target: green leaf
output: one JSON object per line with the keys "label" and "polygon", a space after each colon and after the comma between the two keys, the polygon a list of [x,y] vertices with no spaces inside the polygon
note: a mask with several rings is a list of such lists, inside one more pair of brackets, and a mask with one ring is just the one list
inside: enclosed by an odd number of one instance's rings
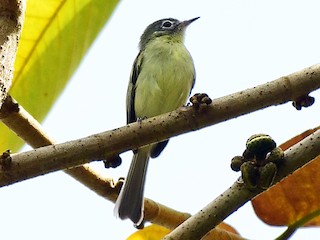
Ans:
{"label": "green leaf", "polygon": [[[63,0],[27,0],[26,16],[15,64],[15,70],[13,82],[10,94],[30,113],[39,121],[42,121],[74,72],[79,65],[83,57],[102,28],[112,13],[119,0],[75,0],[71,1]],[[2,123],[0,123],[0,152],[9,149],[16,151],[22,146],[23,142]]]}

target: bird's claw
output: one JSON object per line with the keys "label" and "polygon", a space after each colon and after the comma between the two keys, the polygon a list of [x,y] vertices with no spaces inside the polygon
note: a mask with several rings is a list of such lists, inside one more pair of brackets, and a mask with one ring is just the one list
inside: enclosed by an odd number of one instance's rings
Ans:
{"label": "bird's claw", "polygon": [[212,103],[212,99],[207,95],[209,94],[203,93],[197,93],[195,94],[189,99],[192,104],[192,105],[195,109],[199,109],[200,106],[206,104],[204,105],[208,105]]}
{"label": "bird's claw", "polygon": [[303,107],[307,107],[311,106],[315,102],[315,98],[308,95],[304,95],[302,96],[301,96],[293,101],[292,104],[297,110],[301,110],[302,108]]}
{"label": "bird's claw", "polygon": [[113,156],[104,160],[103,161],[106,169],[107,168],[115,168],[121,165],[122,161],[121,157],[118,155],[114,155],[116,156]]}

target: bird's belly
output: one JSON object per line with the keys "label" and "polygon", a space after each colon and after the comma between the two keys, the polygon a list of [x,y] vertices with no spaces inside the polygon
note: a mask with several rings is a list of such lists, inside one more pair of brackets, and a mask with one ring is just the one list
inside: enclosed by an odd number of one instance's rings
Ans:
{"label": "bird's belly", "polygon": [[192,72],[193,68],[182,63],[174,67],[170,66],[155,66],[152,70],[147,73],[142,72],[140,73],[135,95],[135,112],[137,118],[151,117],[172,111],[180,107],[185,104],[189,95],[193,82],[194,73]]}

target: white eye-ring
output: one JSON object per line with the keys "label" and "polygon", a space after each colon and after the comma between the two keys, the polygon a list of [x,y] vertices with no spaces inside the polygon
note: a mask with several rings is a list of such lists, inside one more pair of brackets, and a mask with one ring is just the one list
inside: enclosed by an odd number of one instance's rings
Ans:
{"label": "white eye-ring", "polygon": [[172,28],[173,26],[173,22],[169,20],[166,20],[162,22],[161,28],[168,29]]}

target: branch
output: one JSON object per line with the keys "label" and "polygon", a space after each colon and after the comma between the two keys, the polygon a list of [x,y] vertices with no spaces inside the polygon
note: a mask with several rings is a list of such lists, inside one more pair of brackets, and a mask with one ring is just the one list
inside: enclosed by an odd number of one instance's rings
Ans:
{"label": "branch", "polygon": [[[320,87],[320,65],[316,65],[270,83],[269,83],[215,100],[211,106],[203,108],[196,112],[191,108],[184,108],[162,116],[146,120],[139,124],[135,124],[101,134],[94,135],[88,138],[73,141],[73,143],[78,142],[81,146],[79,150],[81,155],[84,154],[82,147],[90,148],[93,147],[92,151],[99,150],[97,153],[89,153],[87,162],[95,156],[106,156],[105,151],[110,150],[109,154],[115,152],[126,151],[120,149],[128,149],[148,143],[150,141],[157,141],[189,131],[197,129],[251,112],[261,108],[286,102],[295,99]],[[55,143],[41,129],[40,124],[27,113],[21,106],[16,110],[11,101],[6,108],[0,110],[0,117],[7,126],[13,130],[28,143],[34,147],[38,147]],[[112,179],[104,179],[95,174],[87,165],[65,170],[65,172],[72,176],[98,194],[114,202],[120,189],[118,185],[114,186]],[[171,230],[190,216],[186,213],[181,213],[166,207],[149,199],[145,199],[145,214],[146,220],[165,226]],[[13,162],[16,161],[16,168],[13,163],[10,169],[0,170],[0,184],[6,185],[41,174],[40,167],[46,172],[50,172],[51,167],[47,168],[47,163],[48,159],[45,155],[38,155],[42,160],[36,163],[31,159],[36,169],[29,172],[29,170],[23,171],[22,177],[18,177],[19,169],[24,170],[23,165],[29,165],[23,160],[26,153],[17,154],[18,158],[13,155]],[[83,162],[83,160],[74,160],[78,155],[70,153],[71,164]],[[95,143],[87,145],[91,138],[98,141],[97,149],[94,148]],[[59,150],[65,145],[61,143],[59,148],[52,146],[50,148]],[[57,164],[57,169],[63,168],[63,162]],[[56,158],[55,160],[61,162],[61,158]],[[19,164],[19,154],[22,165]],[[37,150],[28,152],[37,153]],[[18,175],[12,175],[12,172],[16,173]],[[70,151],[67,146],[65,150]]]}
{"label": "branch", "polygon": [[[233,118],[243,115],[247,113],[273,105],[277,105],[298,98],[320,87],[320,65],[315,65],[301,71],[265,84],[243,91],[217,99],[210,106],[205,106],[197,110],[191,107],[183,107],[175,111],[152,118],[130,124],[120,128],[64,143],[40,148],[26,152],[12,155],[12,161],[10,169],[0,171],[0,186],[8,185],[20,181],[55,171],[70,168],[93,161],[93,159],[104,159],[131,149],[134,149],[152,142],[158,142],[180,134],[199,129]],[[2,120],[7,123],[5,118]]]}
{"label": "branch", "polygon": [[0,0],[0,70],[0,109],[1,109],[3,102],[6,97],[9,90],[10,89],[13,76],[13,71],[16,54],[19,40],[24,19],[25,1],[15,0]]}
{"label": "branch", "polygon": [[[8,126],[27,143],[34,148],[47,145],[54,144],[54,140],[46,134],[39,123],[27,112],[20,106],[9,96],[4,103],[4,108],[0,112],[0,116],[4,121],[4,123]],[[120,190],[121,184],[114,185],[113,179],[103,178],[97,174],[87,165],[83,165],[81,166],[64,170],[64,172],[68,174],[99,195],[115,203],[116,199]],[[182,223],[191,216],[189,213],[184,213],[180,212],[149,199],[145,198],[145,219],[151,222],[165,227],[172,230]],[[233,234],[222,229],[217,228],[210,231],[207,238],[212,239],[211,235],[215,234],[231,236]],[[236,239],[243,239],[238,236],[232,236]]]}
{"label": "branch", "polygon": [[[262,189],[254,191],[248,189],[242,181],[236,181],[231,187],[209,204],[179,226],[163,239],[166,240],[200,239],[208,232],[215,227],[226,218],[242,206],[248,201],[264,191]],[[274,184],[293,172],[294,171],[313,159],[320,154],[320,130],[317,131],[285,151],[285,161],[283,165],[279,167]]]}
{"label": "branch", "polygon": [[[34,148],[54,144],[55,142],[42,128],[42,127],[23,107],[18,105],[11,97],[8,97],[4,103],[4,107],[0,112],[0,119],[2,119],[4,123],[27,143]],[[120,190],[121,184],[114,185],[113,179],[101,177],[96,173],[87,165],[84,165],[64,170],[68,174],[99,195],[115,203],[116,199]],[[182,213],[149,199],[145,199],[145,203],[146,219],[150,221],[166,227],[170,229],[173,229],[191,216],[187,213]]]}
{"label": "branch", "polygon": [[[29,145],[34,148],[38,148],[43,146],[52,145],[56,143],[43,129],[39,122],[35,119],[21,106],[17,104],[15,100],[8,96],[5,101],[3,107],[0,111],[0,118],[3,122],[5,124]],[[120,188],[115,186],[113,179],[107,178],[103,178],[97,174],[87,165],[83,165],[81,166],[63,170],[71,176],[95,192],[99,195],[111,201],[115,202]],[[5,174],[5,171],[1,171],[0,177],[1,179],[1,175]]]}

